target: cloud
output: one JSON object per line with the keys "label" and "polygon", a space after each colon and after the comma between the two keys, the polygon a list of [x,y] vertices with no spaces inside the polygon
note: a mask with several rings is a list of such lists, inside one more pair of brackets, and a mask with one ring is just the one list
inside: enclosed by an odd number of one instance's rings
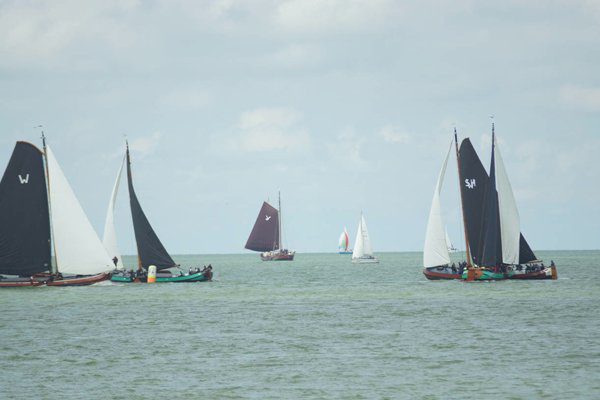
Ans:
{"label": "cloud", "polygon": [[[150,155],[155,152],[159,144],[162,135],[160,132],[156,132],[151,135],[147,136],[139,137],[129,141],[129,144],[131,151],[136,153],[136,158],[141,159]],[[120,152],[122,155],[122,150]]]}
{"label": "cloud", "polygon": [[289,0],[281,3],[276,7],[273,17],[276,24],[288,31],[321,33],[332,32],[350,32],[379,29],[395,19],[399,14],[401,10],[398,2],[390,0]]}
{"label": "cloud", "polygon": [[600,111],[600,88],[596,87],[586,87],[567,85],[560,88],[560,98],[564,104],[577,109],[594,112]]}
{"label": "cloud", "polygon": [[380,130],[380,134],[386,142],[390,143],[403,144],[409,143],[411,139],[411,135],[394,126],[389,125],[384,127]]}
{"label": "cloud", "polygon": [[193,110],[202,108],[209,103],[210,97],[206,92],[199,90],[182,89],[178,90],[174,90],[164,94],[158,100],[159,106],[182,110],[180,109]]}
{"label": "cloud", "polygon": [[310,136],[304,127],[299,126],[301,115],[294,110],[287,108],[260,108],[254,110],[243,112],[240,117],[238,128],[241,132],[235,137],[234,146],[240,148],[244,151],[253,152],[260,152],[278,150],[284,150],[293,151],[307,149],[310,145]]}
{"label": "cloud", "polygon": [[323,56],[321,49],[317,46],[309,44],[291,44],[265,57],[259,61],[259,66],[269,66],[290,69],[298,69],[318,66],[322,60]]}

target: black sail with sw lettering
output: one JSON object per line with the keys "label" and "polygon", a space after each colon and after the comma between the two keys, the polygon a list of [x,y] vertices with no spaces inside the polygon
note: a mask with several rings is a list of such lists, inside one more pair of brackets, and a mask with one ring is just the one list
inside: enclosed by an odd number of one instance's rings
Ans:
{"label": "black sail with sw lettering", "polygon": [[11,275],[30,276],[36,273],[50,270],[51,260],[49,211],[42,152],[30,143],[22,142],[17,142],[7,167],[0,183],[0,273]]}
{"label": "black sail with sw lettering", "polygon": [[462,141],[459,151],[461,174],[463,181],[460,185],[462,202],[469,247],[474,264],[479,265],[481,261],[482,250],[483,206],[489,179],[486,171],[470,141],[467,137]]}
{"label": "black sail with sw lettering", "polygon": [[489,180],[487,187],[484,203],[483,233],[483,246],[480,266],[486,266],[490,267],[502,265],[502,255],[501,234],[499,210],[499,204],[498,195],[496,187],[495,168],[495,159],[494,144],[492,144],[492,151]]}
{"label": "black sail with sw lettering", "polygon": [[245,246],[246,249],[263,252],[267,251],[271,251],[279,249],[279,219],[278,210],[266,202],[264,202],[255,223],[250,235]]}
{"label": "black sail with sw lettering", "polygon": [[155,265],[158,270],[169,268],[175,266],[175,263],[164,247],[154,231],[143,211],[135,193],[133,186],[129,151],[127,148],[127,173],[131,212],[132,216],[140,266],[146,269],[151,265]]}

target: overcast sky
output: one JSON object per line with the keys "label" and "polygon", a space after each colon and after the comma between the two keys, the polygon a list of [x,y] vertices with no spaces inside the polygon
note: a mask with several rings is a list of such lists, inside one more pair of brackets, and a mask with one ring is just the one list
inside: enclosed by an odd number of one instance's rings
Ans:
{"label": "overcast sky", "polygon": [[[134,182],[141,204],[160,238],[172,254],[241,252],[263,200],[275,200],[278,188],[282,191],[285,232],[289,246],[300,251],[335,251],[340,231],[347,225],[353,242],[361,209],[365,214],[375,251],[421,250],[432,194],[455,125],[461,137],[470,136],[487,169],[490,155],[490,115],[494,115],[500,146],[520,211],[522,230],[534,249],[600,249],[600,1],[431,1],[341,0],[71,1],[0,1],[0,165],[6,166],[16,139],[41,144],[35,125],[43,124],[50,145],[96,230],[101,236],[108,200],[124,149],[124,133],[132,145]],[[451,161],[441,200],[450,236],[458,247],[464,248],[461,232],[455,161]],[[117,212],[119,244],[126,254],[135,250],[125,185],[121,186]]]}

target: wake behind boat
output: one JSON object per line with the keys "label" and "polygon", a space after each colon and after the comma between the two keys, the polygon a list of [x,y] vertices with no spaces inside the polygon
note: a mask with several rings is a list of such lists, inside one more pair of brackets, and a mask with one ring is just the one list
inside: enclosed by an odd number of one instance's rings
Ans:
{"label": "wake behind boat", "polygon": [[275,208],[265,201],[260,210],[252,230],[245,246],[246,249],[261,252],[260,256],[262,261],[291,261],[294,259],[295,251],[291,251],[282,247],[282,229],[281,206],[281,197],[279,192],[278,196],[279,202],[279,209]]}
{"label": "wake behind boat", "polygon": [[[110,260],[72,190],[42,133],[43,151],[28,142],[17,142],[14,150],[0,185],[0,274],[13,275],[12,277],[0,276],[0,287],[51,286],[83,286],[106,280],[109,276]],[[55,253],[55,262],[52,264],[51,247]]]}
{"label": "wake behind boat", "polygon": [[[183,272],[178,264],[176,264],[161,242],[148,220],[139,202],[133,186],[129,147],[126,142],[126,152],[124,160],[127,165],[127,176],[130,205],[138,256],[138,267],[136,272],[119,269],[119,254],[116,242],[113,213],[123,164],[121,166],[110,199],[105,226],[104,243],[112,252],[113,260],[116,267],[111,276],[111,281],[125,283],[140,282],[144,283],[159,282],[191,282],[210,281],[213,275],[212,266],[202,269],[190,270],[187,274]],[[179,269],[178,273],[170,270],[170,269]]]}

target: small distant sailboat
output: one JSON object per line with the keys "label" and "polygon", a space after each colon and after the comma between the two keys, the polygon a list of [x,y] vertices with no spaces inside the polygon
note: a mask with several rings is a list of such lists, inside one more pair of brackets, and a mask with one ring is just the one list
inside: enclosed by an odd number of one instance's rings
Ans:
{"label": "small distant sailboat", "polygon": [[[43,151],[28,142],[17,142],[0,185],[0,273],[18,277],[0,277],[0,287],[46,286],[85,286],[108,279],[112,263],[69,184],[42,133]],[[54,263],[52,263],[51,248],[54,248]]]}
{"label": "small distant sailboat", "polygon": [[338,254],[352,254],[352,250],[350,249],[349,248],[349,236],[347,232],[346,227],[344,227],[344,231],[340,234],[338,246]]}
{"label": "small distant sailboat", "polygon": [[354,249],[352,253],[352,263],[379,263],[379,260],[373,256],[373,253],[370,239],[366,223],[364,216],[361,211],[361,217],[360,219],[355,242]]}
{"label": "small distant sailboat", "polygon": [[[111,281],[124,283],[139,282],[151,282],[149,270],[156,268],[155,282],[193,282],[210,281],[212,277],[212,265],[202,270],[197,269],[190,269],[188,273],[184,273],[174,261],[163,245],[150,224],[139,202],[133,186],[129,147],[126,142],[126,150],[124,161],[127,165],[127,177],[130,205],[138,255],[138,268],[136,272],[130,272],[118,269],[118,248],[116,244],[116,238],[113,213],[123,164],[121,164],[109,203],[105,227],[104,240],[105,245],[110,252],[117,267],[111,277]],[[179,268],[179,274],[175,274],[168,269]]]}
{"label": "small distant sailboat", "polygon": [[265,201],[260,210],[252,230],[245,246],[246,249],[261,252],[261,259],[264,261],[292,261],[296,252],[282,248],[282,229],[281,206],[281,197],[279,192],[278,196],[279,208],[275,208]]}
{"label": "small distant sailboat", "polygon": [[448,252],[450,253],[454,253],[458,252],[458,249],[453,245],[446,229],[445,233],[445,237],[447,245]]}

